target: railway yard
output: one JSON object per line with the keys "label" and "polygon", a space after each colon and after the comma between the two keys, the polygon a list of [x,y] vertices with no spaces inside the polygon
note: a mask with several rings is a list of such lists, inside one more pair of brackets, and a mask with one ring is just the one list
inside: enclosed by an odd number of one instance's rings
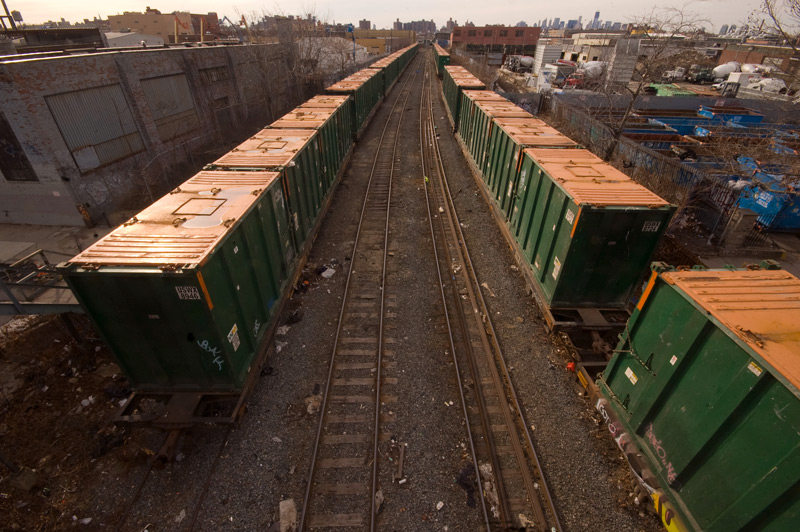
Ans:
{"label": "railway yard", "polygon": [[[184,266],[163,267],[164,256],[132,259],[116,242],[131,246],[155,245],[148,209],[60,269],[100,327],[104,343],[81,317],[40,320],[31,334],[9,333],[3,343],[3,372],[16,377],[4,383],[1,457],[25,468],[0,484],[0,510],[8,530],[392,530],[492,530],[649,532],[663,529],[676,514],[656,516],[652,499],[642,491],[642,470],[633,475],[589,386],[581,386],[575,374],[575,346],[552,326],[564,317],[555,308],[575,309],[567,286],[549,283],[591,257],[606,264],[585,268],[587,278],[620,288],[591,291],[603,308],[626,304],[646,279],[647,264],[672,213],[668,204],[643,188],[605,172],[616,197],[631,198],[612,223],[644,225],[638,260],[645,268],[631,272],[595,251],[584,255],[560,245],[554,268],[539,274],[525,262],[529,243],[514,205],[524,205],[526,167],[601,165],[564,137],[536,130],[547,142],[523,156],[527,142],[484,145],[455,114],[453,102],[473,106],[514,127],[513,111],[458,92],[457,74],[444,73],[438,53],[428,47],[411,47],[385,59],[381,89],[376,72],[356,74],[262,131],[158,202],[172,201],[162,235],[171,258],[188,253],[172,232],[197,213],[185,207],[191,201],[252,201],[238,211],[245,222],[220,223],[234,236],[219,236],[194,271]],[[568,197],[558,215],[570,242],[582,242],[584,227],[610,223],[586,206],[574,213],[568,209],[576,196],[617,205],[567,183]],[[170,349],[194,360],[184,363],[142,355],[166,308],[183,316],[165,325],[181,333]],[[119,274],[130,265],[154,269],[182,301],[167,304],[152,279],[126,289],[115,277],[87,286],[102,275],[141,275],[141,271]],[[235,307],[236,325],[222,324],[228,295],[258,302]],[[335,114],[350,91],[371,82],[367,96],[357,95],[352,114]],[[270,270],[237,277],[234,263],[248,258]],[[777,496],[770,513],[792,516],[792,501]],[[251,162],[267,154],[291,157],[268,168]],[[479,147],[491,158],[513,149],[514,165],[476,156]],[[133,303],[121,317],[107,313],[123,295]],[[578,359],[581,378],[597,376],[590,361]],[[291,145],[305,127],[316,129],[299,149]],[[606,397],[617,402],[618,382],[603,388]],[[206,340],[200,327],[217,328],[220,338]],[[309,167],[322,169],[318,183],[303,173]],[[124,369],[138,381],[126,381],[117,365],[121,351]],[[199,394],[182,379],[188,375],[202,384]],[[258,249],[254,234],[279,251]],[[207,317],[183,305],[208,305]],[[149,321],[132,317],[136,308],[147,309]],[[768,531],[769,520],[756,515],[752,521]],[[592,334],[589,345],[615,341]],[[598,316],[582,309],[574,313],[587,321]],[[318,141],[319,158],[304,147]],[[148,296],[159,300],[159,308],[142,303]],[[163,390],[167,381],[178,391],[173,397]],[[336,120],[347,133],[328,128]],[[651,373],[652,360],[638,362]]]}

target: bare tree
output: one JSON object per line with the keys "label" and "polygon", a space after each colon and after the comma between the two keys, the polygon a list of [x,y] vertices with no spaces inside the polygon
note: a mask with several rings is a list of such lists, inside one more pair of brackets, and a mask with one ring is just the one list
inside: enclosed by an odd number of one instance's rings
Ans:
{"label": "bare tree", "polygon": [[800,0],[761,0],[760,11],[755,13],[751,16],[754,25],[767,32],[779,35],[782,39],[782,45],[791,51],[791,58],[788,69],[783,72],[788,78],[789,84],[796,86],[800,84]]}
{"label": "bare tree", "polygon": [[[624,94],[626,102],[624,109],[618,119],[606,124],[612,129],[612,141],[603,155],[604,160],[611,160],[623,131],[632,114],[638,98],[653,81],[659,81],[670,58],[692,46],[702,31],[702,24],[708,22],[680,8],[667,7],[655,9],[631,22],[631,39],[635,40],[637,59],[634,69],[632,83],[608,78],[603,91],[610,94]],[[621,43],[617,42],[614,52],[614,62],[618,61],[619,55],[623,53]]]}

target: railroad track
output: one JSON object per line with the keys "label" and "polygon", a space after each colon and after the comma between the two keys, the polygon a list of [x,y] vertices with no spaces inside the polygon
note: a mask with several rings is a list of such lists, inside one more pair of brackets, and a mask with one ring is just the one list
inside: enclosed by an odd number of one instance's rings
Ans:
{"label": "railroad track", "polygon": [[453,363],[456,369],[473,461],[487,531],[523,527],[540,531],[562,530],[558,515],[546,484],[530,433],[509,375],[475,271],[466,246],[439,152],[433,110],[433,67],[426,60],[425,81],[420,102],[420,139],[425,187],[429,218]]}
{"label": "railroad track", "polygon": [[[371,170],[357,230],[331,357],[328,376],[321,402],[321,414],[309,470],[298,530],[350,527],[359,530],[376,530],[379,452],[382,424],[390,420],[390,414],[381,412],[380,405],[392,401],[392,397],[383,394],[383,385],[395,382],[381,374],[383,369],[392,363],[383,359],[391,355],[392,338],[386,338],[384,321],[390,313],[387,309],[393,305],[392,298],[385,293],[392,187],[400,128],[416,74],[416,70],[403,81],[382,132]],[[411,64],[406,71],[414,71]]]}

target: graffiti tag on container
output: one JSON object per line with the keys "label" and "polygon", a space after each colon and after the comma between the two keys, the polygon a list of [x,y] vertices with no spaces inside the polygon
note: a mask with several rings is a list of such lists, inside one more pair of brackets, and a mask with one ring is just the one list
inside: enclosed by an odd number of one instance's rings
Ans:
{"label": "graffiti tag on container", "polygon": [[672,483],[676,478],[676,474],[673,465],[667,459],[667,452],[663,448],[659,439],[658,439],[653,431],[653,426],[651,422],[645,434],[645,435],[653,448],[662,464],[666,469],[668,482]]}
{"label": "graffiti tag on container", "polygon": [[214,357],[211,363],[217,364],[219,371],[222,371],[223,360],[220,355],[221,351],[217,348],[211,346],[207,340],[199,341],[198,339],[198,345],[203,349]]}
{"label": "graffiti tag on container", "polygon": [[258,333],[261,327],[259,320],[255,320],[253,329],[253,333],[256,338],[258,335]]}

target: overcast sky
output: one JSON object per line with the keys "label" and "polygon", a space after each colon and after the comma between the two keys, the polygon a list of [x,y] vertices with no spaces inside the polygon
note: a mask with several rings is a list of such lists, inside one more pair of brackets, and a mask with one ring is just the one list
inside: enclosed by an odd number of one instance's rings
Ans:
{"label": "overcast sky", "polygon": [[128,11],[143,11],[147,5],[166,13],[174,11],[190,11],[194,13],[216,12],[236,21],[242,13],[296,14],[305,11],[317,14],[318,18],[330,21],[356,23],[361,19],[368,19],[379,28],[388,28],[397,17],[404,22],[432,18],[439,28],[451,17],[462,25],[468,19],[477,25],[496,24],[512,25],[522,20],[531,25],[545,18],[577,19],[581,15],[584,21],[593,18],[595,11],[600,11],[600,20],[630,22],[645,15],[653,5],[682,7],[710,23],[708,29],[718,30],[723,23],[740,25],[746,22],[749,14],[759,7],[761,0],[696,0],[690,3],[684,1],[668,0],[645,2],[638,0],[574,0],[563,2],[539,0],[401,0],[389,3],[378,0],[346,0],[332,1],[280,0],[262,2],[254,0],[235,0],[230,3],[210,0],[6,0],[9,10],[20,10],[25,23],[38,23],[62,18],[74,22],[97,16],[103,17]]}

